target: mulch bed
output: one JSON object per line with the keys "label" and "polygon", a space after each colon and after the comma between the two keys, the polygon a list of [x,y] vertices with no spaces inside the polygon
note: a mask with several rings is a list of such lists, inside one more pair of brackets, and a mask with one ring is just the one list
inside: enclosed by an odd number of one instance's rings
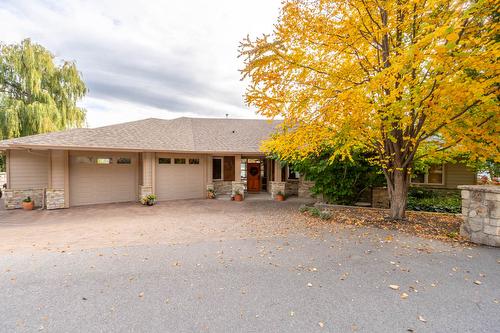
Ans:
{"label": "mulch bed", "polygon": [[[356,226],[371,226],[386,230],[395,230],[425,238],[457,243],[468,243],[466,239],[460,236],[460,226],[462,219],[460,215],[452,214],[423,212],[407,211],[406,216],[408,220],[402,221],[393,221],[386,218],[389,214],[389,210],[381,209],[353,207],[338,206],[325,209],[332,213],[332,217],[330,221],[332,222]],[[303,214],[310,215],[307,212]]]}

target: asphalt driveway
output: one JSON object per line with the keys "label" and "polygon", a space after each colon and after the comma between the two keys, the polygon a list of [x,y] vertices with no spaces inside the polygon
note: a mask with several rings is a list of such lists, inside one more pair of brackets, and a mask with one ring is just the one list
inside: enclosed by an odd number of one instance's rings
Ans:
{"label": "asphalt driveway", "polygon": [[291,200],[284,203],[257,201],[236,202],[200,200],[163,203],[151,208],[130,204],[107,205],[56,211],[0,211],[0,331],[41,332],[363,332],[497,332],[500,325],[500,249],[454,245],[368,227],[357,228],[318,220],[311,221],[296,212],[300,202]]}

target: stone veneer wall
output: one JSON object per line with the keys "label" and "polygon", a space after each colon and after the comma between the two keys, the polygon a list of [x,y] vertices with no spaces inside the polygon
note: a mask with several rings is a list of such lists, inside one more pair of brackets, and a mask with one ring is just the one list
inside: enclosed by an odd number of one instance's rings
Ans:
{"label": "stone veneer wall", "polygon": [[149,186],[139,185],[139,200],[144,197],[148,195],[153,193],[153,191],[152,186]]}
{"label": "stone veneer wall", "polygon": [[44,189],[4,189],[4,203],[5,209],[11,209],[22,208],[22,201],[29,196],[34,202],[34,207],[43,207],[44,203]]}
{"label": "stone veneer wall", "polygon": [[462,236],[467,237],[471,242],[493,246],[500,247],[500,186],[490,185],[492,186],[476,185],[464,185],[457,187],[461,190],[462,204],[462,215],[464,220],[461,226],[460,232]]}
{"label": "stone veneer wall", "polygon": [[245,194],[245,186],[244,182],[238,181],[232,181],[232,186],[231,195],[232,195],[236,194],[237,190],[244,198]]}
{"label": "stone veneer wall", "polygon": [[286,193],[285,192],[286,182],[282,182],[270,181],[269,184],[269,193],[271,193],[271,197],[274,198],[278,192]]}
{"label": "stone veneer wall", "polygon": [[299,180],[288,180],[286,181],[285,190],[285,195],[288,196],[294,195],[298,195],[299,184]]}
{"label": "stone veneer wall", "polygon": [[45,194],[46,205],[46,209],[50,210],[55,209],[60,209],[65,208],[65,193],[64,189],[46,189]]}
{"label": "stone veneer wall", "polygon": [[228,181],[214,180],[213,183],[215,191],[217,195],[226,194],[232,194],[232,181]]}
{"label": "stone veneer wall", "polygon": [[309,198],[313,197],[313,193],[311,192],[311,188],[315,185],[315,181],[308,181],[301,177],[298,184],[298,197],[301,198]]}
{"label": "stone veneer wall", "polygon": [[377,208],[390,208],[390,202],[387,188],[383,187],[374,187],[372,190],[372,207]]}

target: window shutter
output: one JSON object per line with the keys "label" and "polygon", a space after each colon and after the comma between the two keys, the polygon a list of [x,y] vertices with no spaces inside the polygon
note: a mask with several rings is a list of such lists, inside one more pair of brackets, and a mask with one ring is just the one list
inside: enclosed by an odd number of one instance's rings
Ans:
{"label": "window shutter", "polygon": [[235,179],[235,157],[233,156],[227,156],[225,157],[224,158],[224,181],[234,181]]}

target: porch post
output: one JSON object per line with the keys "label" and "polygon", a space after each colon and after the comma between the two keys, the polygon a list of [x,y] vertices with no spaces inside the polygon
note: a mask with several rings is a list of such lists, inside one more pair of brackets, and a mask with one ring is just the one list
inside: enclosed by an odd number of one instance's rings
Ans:
{"label": "porch post", "polygon": [[235,180],[236,182],[240,182],[241,180],[241,155],[235,155]]}
{"label": "porch post", "polygon": [[282,169],[279,161],[277,160],[272,161],[275,163],[275,168],[274,181],[277,182],[282,182],[282,174],[281,169]]}
{"label": "porch post", "polygon": [[235,155],[234,158],[235,162],[234,171],[234,181],[232,181],[232,195],[239,193],[244,196],[245,195],[244,190],[244,184],[241,180],[241,155]]}
{"label": "porch post", "polygon": [[278,193],[280,193],[285,194],[286,190],[286,182],[282,179],[281,166],[279,161],[278,160],[274,160],[273,162],[275,167],[274,174],[274,181],[270,182],[269,189],[270,192],[273,199]]}
{"label": "porch post", "polygon": [[147,195],[155,193],[155,183],[154,185],[155,177],[155,162],[156,164],[155,154],[150,152],[143,152],[142,155],[142,179],[139,179],[140,184],[139,185],[139,201],[143,197]]}
{"label": "porch post", "polygon": [[213,181],[213,156],[207,156],[206,177],[206,191],[208,192],[209,190],[214,191],[215,189],[215,187]]}

